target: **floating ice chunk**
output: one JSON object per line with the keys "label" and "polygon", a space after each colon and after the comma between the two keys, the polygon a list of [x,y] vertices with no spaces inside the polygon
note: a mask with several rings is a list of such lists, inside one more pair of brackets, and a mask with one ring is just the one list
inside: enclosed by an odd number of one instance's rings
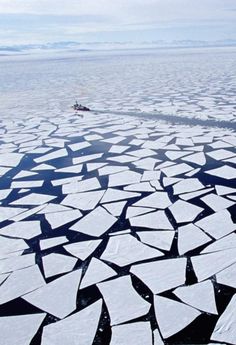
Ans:
{"label": "floating ice chunk", "polygon": [[16,239],[5,237],[0,236],[0,258],[2,258],[6,257],[11,253],[29,248],[25,241],[21,239]]}
{"label": "floating ice chunk", "polygon": [[82,171],[83,165],[81,164],[77,164],[79,165],[74,165],[58,169],[55,170],[55,172],[64,173],[71,173],[78,174]]}
{"label": "floating ice chunk", "polygon": [[192,152],[180,151],[166,151],[165,154],[170,160],[175,160],[187,155],[191,153]]}
{"label": "floating ice chunk", "polygon": [[178,178],[174,178],[164,177],[163,179],[163,183],[164,187],[166,187],[172,185],[173,185],[178,182],[182,180],[183,179]]}
{"label": "floating ice chunk", "polygon": [[235,344],[236,334],[236,312],[235,314],[236,306],[236,294],[235,294],[226,308],[223,314],[219,318],[211,337],[211,340],[232,344]]}
{"label": "floating ice chunk", "polygon": [[213,139],[213,136],[205,136],[201,135],[203,136],[197,136],[192,138],[193,142],[196,144],[205,144],[212,143]]}
{"label": "floating ice chunk", "polygon": [[52,148],[48,147],[41,147],[33,149],[32,149],[29,151],[26,152],[29,154],[41,154],[46,153],[52,150]]}
{"label": "floating ice chunk", "polygon": [[[151,186],[152,185],[148,182],[140,182],[142,183],[132,184],[125,187],[124,186],[124,190],[129,191],[146,192],[154,192],[155,190],[155,188]],[[158,182],[159,184],[159,181]]]}
{"label": "floating ice chunk", "polygon": [[110,267],[102,261],[95,258],[92,258],[84,276],[82,280],[80,285],[80,289],[82,289],[110,278],[113,276],[117,275],[116,271],[115,271]]}
{"label": "floating ice chunk", "polygon": [[160,164],[155,167],[155,170],[159,170],[164,168],[176,165],[176,163],[172,161],[166,161]]}
{"label": "floating ice chunk", "polygon": [[0,328],[1,340],[2,344],[7,345],[17,344],[24,345],[30,345],[31,341],[44,319],[46,315],[42,313],[40,314],[21,315],[13,316],[2,316],[0,319]]}
{"label": "floating ice chunk", "polygon": [[83,210],[91,210],[95,208],[103,196],[105,192],[103,189],[102,191],[98,191],[84,192],[80,193],[70,194],[65,197],[61,203],[64,205],[76,208]]}
{"label": "floating ice chunk", "polygon": [[204,146],[202,145],[198,145],[200,146],[196,146],[186,147],[182,149],[185,150],[198,152],[200,152],[204,150]]}
{"label": "floating ice chunk", "polygon": [[138,322],[136,323],[131,323],[112,327],[112,336],[111,340],[110,345],[132,344],[139,345],[151,345],[153,344],[152,339],[152,333],[151,329],[150,324],[149,322]]}
{"label": "floating ice chunk", "polygon": [[37,289],[46,284],[40,271],[37,264],[30,267],[15,271],[10,275],[7,279],[0,287],[0,305],[8,302],[25,294]]}
{"label": "floating ice chunk", "polygon": [[10,273],[5,273],[7,274],[1,274],[0,277],[0,285],[9,277]]}
{"label": "floating ice chunk", "polygon": [[26,239],[30,239],[41,234],[41,230],[40,221],[25,221],[21,222],[16,222],[4,227],[0,229],[0,233],[1,235],[5,235],[11,237],[17,237]]}
{"label": "floating ice chunk", "polygon": [[198,281],[201,281],[206,279],[221,271],[236,262],[236,249],[234,248],[208,254],[202,254],[198,256],[192,257],[191,259],[193,266],[194,271],[198,279]]}
{"label": "floating ice chunk", "polygon": [[76,309],[76,299],[78,288],[80,282],[81,276],[81,270],[76,270],[63,276],[32,292],[23,296],[22,298],[31,304],[61,319],[65,317],[71,313]]}
{"label": "floating ice chunk", "polygon": [[131,147],[127,146],[117,145],[113,145],[108,152],[111,153],[119,153],[119,154],[124,152]]}
{"label": "floating ice chunk", "polygon": [[84,180],[78,182],[74,182],[67,184],[63,185],[62,189],[62,193],[65,194],[74,194],[76,193],[99,189],[100,189],[101,186],[97,178],[95,177],[93,178],[92,178]]}
{"label": "floating ice chunk", "polygon": [[20,221],[29,217],[32,215],[36,214],[37,213],[42,210],[42,209],[46,207],[46,204],[42,204],[44,205],[40,205],[28,210],[13,217],[10,219],[16,222]]}
{"label": "floating ice chunk", "polygon": [[35,254],[32,253],[32,254],[23,255],[18,257],[18,256],[11,257],[1,260],[0,261],[0,274],[5,273],[11,272],[24,268],[32,266],[35,264]]}
{"label": "floating ice chunk", "polygon": [[27,171],[23,170],[21,171],[16,175],[12,178],[15,179],[17,179],[26,177],[30,176],[37,175],[37,173],[31,171]]}
{"label": "floating ice chunk", "polygon": [[134,226],[147,228],[154,229],[173,230],[173,228],[164,211],[155,211],[157,212],[153,212],[146,214],[134,217],[129,219],[131,225]]}
{"label": "floating ice chunk", "polygon": [[155,329],[154,333],[153,331],[154,341],[154,345],[164,345],[164,343],[162,339],[158,329]]}
{"label": "floating ice chunk", "polygon": [[103,208],[99,206],[99,207],[96,208],[91,212],[85,216],[71,227],[70,230],[72,230],[87,234],[88,235],[98,237],[100,236],[110,229],[112,226],[117,220],[117,218],[116,218],[109,213]]}
{"label": "floating ice chunk", "polygon": [[224,162],[233,163],[231,164],[236,164],[236,156],[234,156],[234,157],[226,159],[225,161],[224,159]]}
{"label": "floating ice chunk", "polygon": [[143,175],[142,176],[141,182],[156,180],[159,180],[160,178],[160,171],[155,171],[149,170],[151,171],[144,171]]}
{"label": "floating ice chunk", "polygon": [[197,197],[205,194],[211,192],[209,191],[214,191],[214,188],[207,188],[199,191],[193,192],[192,192],[184,194],[179,195],[179,197],[183,200],[187,201]]}
{"label": "floating ice chunk", "polygon": [[105,193],[101,201],[101,203],[106,203],[115,201],[124,200],[141,196],[141,194],[140,193],[130,192],[120,190],[116,189],[108,188]]}
{"label": "floating ice chunk", "polygon": [[2,176],[6,174],[7,172],[11,170],[11,168],[8,168],[0,166],[0,176]]}
{"label": "floating ice chunk", "polygon": [[215,186],[217,194],[220,196],[226,195],[229,194],[236,193],[236,189],[234,188],[229,187],[220,185],[217,185]]}
{"label": "floating ice chunk", "polygon": [[185,304],[163,297],[159,296],[154,296],[154,305],[156,318],[163,338],[168,338],[182,330],[198,317],[201,313],[195,309]]}
{"label": "floating ice chunk", "polygon": [[86,165],[88,173],[89,172],[94,171],[94,170],[98,170],[98,169],[103,167],[109,163],[87,163]]}
{"label": "floating ice chunk", "polygon": [[81,150],[85,148],[89,147],[92,145],[88,142],[84,141],[82,142],[76,143],[69,145],[69,147],[72,151],[76,152],[75,151]]}
{"label": "floating ice chunk", "polygon": [[103,176],[108,175],[115,174],[125,171],[129,170],[129,167],[127,166],[112,166],[111,165],[103,167],[98,170],[99,174],[99,176]]}
{"label": "floating ice chunk", "polygon": [[0,192],[0,200],[2,200],[8,197],[12,190],[13,189],[1,189]]}
{"label": "floating ice chunk", "polygon": [[236,169],[230,166],[226,165],[225,165],[218,168],[205,171],[205,173],[218,177],[229,180],[236,178]]}
{"label": "floating ice chunk", "polygon": [[107,282],[100,283],[97,285],[103,297],[106,304],[111,321],[111,326],[118,324],[123,323],[147,314],[150,308],[150,304],[143,299],[136,291],[132,286],[132,282],[130,276],[123,276],[116,279],[111,280]]}
{"label": "floating ice chunk", "polygon": [[173,151],[176,150],[176,151],[180,151],[180,150],[179,146],[178,146],[174,144],[169,144],[171,145],[167,145],[162,148],[161,149]]}
{"label": "floating ice chunk", "polygon": [[41,205],[50,201],[56,198],[56,196],[44,194],[42,194],[32,193],[28,195],[16,200],[11,203],[11,205]]}
{"label": "floating ice chunk", "polygon": [[159,159],[149,158],[144,158],[142,159],[141,159],[132,163],[132,164],[136,166],[136,168],[140,169],[149,170],[153,170],[155,167],[156,163],[160,162],[160,160]]}
{"label": "floating ice chunk", "polygon": [[236,248],[236,234],[234,233],[232,233],[218,240],[213,242],[212,244],[208,245],[205,249],[201,251],[201,254],[209,253],[217,251],[219,251],[227,249]]}
{"label": "floating ice chunk", "polygon": [[[5,259],[13,257],[15,257],[23,255],[24,250],[19,250],[15,251],[12,251],[7,253],[5,252],[1,252],[0,255],[0,259]],[[13,243],[15,242],[13,241],[12,241]]]}
{"label": "floating ice chunk", "polygon": [[153,262],[134,265],[131,267],[130,272],[137,276],[141,280],[147,285],[154,294],[160,293],[181,285],[185,283],[186,277],[186,270],[187,258],[177,258],[175,259],[167,259]]}
{"label": "floating ice chunk", "polygon": [[190,177],[194,176],[195,175],[202,170],[200,169],[202,168],[197,168],[185,174],[185,176]]}
{"label": "floating ice chunk", "polygon": [[44,208],[43,208],[38,212],[36,213],[41,214],[43,214],[59,212],[68,211],[72,209],[69,207],[63,206],[59,204],[47,203],[49,204],[46,204]]}
{"label": "floating ice chunk", "polygon": [[32,180],[30,181],[15,181],[11,183],[11,187],[12,189],[23,188],[31,188],[42,187],[42,186],[44,182],[44,180],[38,180],[40,181]]}
{"label": "floating ice chunk", "polygon": [[79,258],[80,260],[84,260],[92,254],[100,244],[101,244],[102,240],[94,240],[90,241],[83,241],[69,244],[64,246],[63,248],[68,252],[74,256]]}
{"label": "floating ice chunk", "polygon": [[215,149],[225,148],[232,147],[232,145],[225,142],[219,140],[219,141],[214,142],[213,144],[212,144],[207,145]]}
{"label": "floating ice chunk", "polygon": [[101,140],[104,142],[110,143],[113,144],[117,144],[125,139],[125,137],[119,136],[114,136],[116,137],[112,137],[107,139]]}
{"label": "floating ice chunk", "polygon": [[89,141],[94,141],[103,139],[103,137],[99,135],[95,134],[93,134],[85,136],[85,139]]}
{"label": "floating ice chunk", "polygon": [[218,239],[236,230],[236,224],[233,223],[230,213],[226,210],[225,210],[218,212],[204,218],[196,222],[196,225],[215,238]]}
{"label": "floating ice chunk", "polygon": [[121,201],[121,202],[106,204],[103,205],[103,206],[107,211],[113,215],[113,216],[118,217],[121,215],[126,204],[126,201]]}
{"label": "floating ice chunk", "polygon": [[192,224],[189,224],[178,228],[178,251],[180,255],[182,255],[189,251],[194,249],[206,243],[211,241],[211,238],[208,236],[201,230],[196,226]]}
{"label": "floating ice chunk", "polygon": [[201,200],[214,211],[217,212],[230,207],[231,206],[235,204],[235,203],[224,198],[213,193],[211,193],[206,196],[202,197]]}
{"label": "floating ice chunk", "polygon": [[76,183],[78,181],[82,180],[83,176],[74,176],[76,177],[62,178],[50,181],[52,182],[50,183],[54,186],[59,186],[71,183]]}
{"label": "floating ice chunk", "polygon": [[55,170],[55,167],[51,165],[47,164],[42,164],[38,165],[31,169],[33,171],[40,171],[51,170]]}
{"label": "floating ice chunk", "polygon": [[101,257],[102,260],[108,261],[114,263],[119,266],[125,266],[135,262],[141,261],[157,257],[163,256],[164,254],[158,250],[150,247],[140,242],[134,237],[128,234],[117,236],[110,238],[106,248]]}
{"label": "floating ice chunk", "polygon": [[137,207],[129,206],[126,213],[126,219],[132,218],[138,216],[138,215],[142,215],[148,213],[152,211],[155,211],[155,209],[141,207]]}
{"label": "floating ice chunk", "polygon": [[73,163],[74,164],[80,164],[86,162],[93,161],[97,159],[102,157],[103,155],[103,153],[100,153],[96,154],[92,154],[84,156],[85,155],[81,156],[78,157],[72,159]]}
{"label": "floating ice chunk", "polygon": [[147,231],[137,232],[137,234],[140,238],[142,242],[157,248],[169,251],[171,247],[174,238],[175,232],[173,231],[166,231],[162,230],[160,231]]}
{"label": "floating ice chunk", "polygon": [[176,145],[183,146],[194,146],[192,139],[188,138],[177,138],[176,141]]}
{"label": "floating ice chunk", "polygon": [[42,258],[43,267],[45,275],[46,278],[51,277],[58,274],[66,273],[72,270],[74,267],[77,261],[78,260],[72,257],[56,253],[52,253],[48,255],[47,255]]}
{"label": "floating ice chunk", "polygon": [[179,200],[169,207],[169,209],[174,217],[177,223],[190,222],[194,221],[197,216],[203,211],[203,208],[199,207],[184,201],[180,200]]}
{"label": "floating ice chunk", "polygon": [[159,191],[162,190],[163,190],[163,188],[160,183],[159,180],[152,180],[151,182],[150,180],[150,185],[155,188],[155,190]]}
{"label": "floating ice chunk", "polygon": [[168,177],[173,177],[178,175],[183,174],[192,170],[193,170],[193,167],[185,163],[180,163],[182,164],[176,164],[176,165],[164,168],[161,169],[164,174]]}
{"label": "floating ice chunk", "polygon": [[202,166],[204,166],[206,163],[206,158],[204,153],[202,152],[198,152],[200,153],[195,153],[186,157],[181,158],[181,160],[196,164]]}
{"label": "floating ice chunk", "polygon": [[142,147],[145,148],[147,148],[155,150],[159,150],[159,149],[164,147],[167,144],[164,142],[162,142],[147,140],[143,143]]}
{"label": "floating ice chunk", "polygon": [[21,161],[24,156],[23,154],[17,153],[3,153],[5,154],[0,154],[0,165],[6,166],[9,167],[14,167],[18,166],[18,165]]}
{"label": "floating ice chunk", "polygon": [[63,244],[69,241],[67,239],[65,236],[60,236],[58,237],[49,238],[41,240],[40,241],[40,249],[43,250],[54,247],[58,245]]}
{"label": "floating ice chunk", "polygon": [[48,221],[52,229],[54,229],[73,221],[77,219],[82,217],[82,213],[78,210],[69,210],[71,211],[66,211],[51,213],[47,213],[45,216],[46,220]]}
{"label": "floating ice chunk", "polygon": [[236,288],[236,264],[234,264],[216,274],[216,279],[217,283],[235,288]]}
{"label": "floating ice chunk", "polygon": [[110,175],[109,178],[108,186],[111,187],[121,186],[131,184],[135,184],[140,182],[141,178],[142,175],[136,172],[132,171],[124,171],[126,172],[122,172]]}
{"label": "floating ice chunk", "polygon": [[190,179],[185,179],[175,183],[173,187],[174,195],[178,195],[178,194],[191,192],[199,190],[204,188],[204,185],[196,178],[188,178]]}
{"label": "floating ice chunk", "polygon": [[235,155],[236,154],[231,151],[223,149],[218,149],[220,150],[216,150],[209,152],[207,152],[207,155],[216,160],[221,160],[229,158],[235,156]]}
{"label": "floating ice chunk", "polygon": [[146,197],[141,199],[134,204],[133,205],[133,206],[144,207],[148,207],[160,209],[164,209],[171,205],[172,203],[169,198],[167,192],[155,192]]}
{"label": "floating ice chunk", "polygon": [[212,282],[209,280],[199,283],[193,285],[180,287],[175,290],[174,289],[174,294],[182,301],[187,304],[202,311],[212,314],[218,314],[216,306],[215,298],[214,289]]}
{"label": "floating ice chunk", "polygon": [[128,155],[130,155],[141,158],[145,158],[151,156],[157,155],[158,154],[154,151],[150,149],[137,149],[139,150],[131,151],[127,152]]}
{"label": "floating ice chunk", "polygon": [[[54,323],[48,325],[43,328],[42,341],[42,345],[50,345],[54,344],[67,345],[78,345],[78,338],[81,345],[92,345],[97,329],[101,313],[102,303],[101,298],[100,300],[74,314],[58,322]],[[89,331],[87,331],[89,326]]]}
{"label": "floating ice chunk", "polygon": [[63,148],[44,155],[33,160],[37,163],[42,163],[47,161],[56,159],[61,158],[69,155],[68,154],[67,149]]}
{"label": "floating ice chunk", "polygon": [[125,229],[127,230],[122,230],[110,233],[109,232],[109,236],[116,236],[126,234],[130,234],[131,232],[131,230],[129,229]]}
{"label": "floating ice chunk", "polygon": [[18,191],[19,194],[24,193],[30,192],[30,189],[23,188]]}

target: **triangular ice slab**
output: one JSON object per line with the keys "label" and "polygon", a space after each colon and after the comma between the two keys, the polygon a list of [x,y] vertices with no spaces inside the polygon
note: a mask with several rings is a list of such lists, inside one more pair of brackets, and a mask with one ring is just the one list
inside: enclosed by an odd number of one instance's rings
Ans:
{"label": "triangular ice slab", "polygon": [[55,323],[50,324],[44,327],[43,331],[42,340],[42,345],[52,345],[56,344],[65,345],[78,345],[78,340],[80,345],[92,345],[97,329],[101,313],[102,303],[101,298],[100,300],[74,314],[65,319]]}
{"label": "triangular ice slab", "polygon": [[82,280],[80,286],[80,290],[89,286],[105,280],[117,274],[116,271],[115,271],[106,264],[100,260],[96,258],[92,258],[84,276]]}
{"label": "triangular ice slab", "polygon": [[23,315],[11,316],[2,316],[0,319],[0,328],[1,340],[2,344],[7,345],[19,344],[22,345],[30,345],[31,341],[44,319],[46,314],[42,313],[40,314]]}
{"label": "triangular ice slab", "polygon": [[164,297],[158,296],[154,296],[154,305],[156,318],[163,338],[168,338],[173,335],[177,333],[183,329],[187,326],[200,315],[200,312],[193,308],[184,304]]}
{"label": "triangular ice slab", "polygon": [[75,310],[76,306],[76,298],[81,276],[81,270],[76,270],[57,279],[38,289],[37,290],[23,296],[22,298],[31,304],[61,319],[65,317]]}
{"label": "triangular ice slab", "polygon": [[175,290],[174,289],[174,294],[182,301],[187,304],[202,311],[213,314],[218,314],[216,306],[215,298],[214,289],[212,282],[208,280],[206,281],[189,286],[180,287]]}
{"label": "triangular ice slab", "polygon": [[154,294],[160,293],[181,285],[185,283],[186,277],[186,270],[187,258],[179,258],[175,259],[169,259],[146,263],[131,266],[130,272],[135,275],[147,285]]}

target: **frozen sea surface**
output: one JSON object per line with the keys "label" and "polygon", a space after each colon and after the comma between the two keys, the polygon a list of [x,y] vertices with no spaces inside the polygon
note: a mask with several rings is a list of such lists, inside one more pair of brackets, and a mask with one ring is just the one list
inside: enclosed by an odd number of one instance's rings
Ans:
{"label": "frozen sea surface", "polygon": [[[0,57],[0,108],[1,116],[9,116],[9,113],[25,116],[34,112],[45,115],[57,113],[63,113],[76,98],[96,110],[121,111],[128,111],[134,113],[143,112],[155,114],[173,115],[204,119],[215,119],[223,121],[235,121],[236,109],[236,48],[228,48],[149,50],[115,52],[82,52],[75,54],[34,57],[27,56],[15,57]],[[8,113],[4,114],[7,108]]]}
{"label": "frozen sea surface", "polygon": [[[20,57],[21,61],[1,61],[0,148],[0,345],[79,345],[117,345],[236,344],[236,279],[236,148],[236,139],[234,127],[233,80],[234,52],[216,50],[195,52],[146,52],[117,54],[60,58],[38,58]],[[200,100],[196,90],[209,99],[208,114],[194,111],[192,102],[183,101],[186,110],[171,114],[162,110],[162,115],[153,116],[154,99],[163,102],[164,83],[167,97],[176,103],[181,89],[182,96]],[[70,107],[75,98],[94,109],[87,113],[74,113]],[[220,85],[220,96],[230,107],[222,106],[224,116],[217,112],[219,104],[212,91]],[[210,93],[204,92],[203,84]]]}

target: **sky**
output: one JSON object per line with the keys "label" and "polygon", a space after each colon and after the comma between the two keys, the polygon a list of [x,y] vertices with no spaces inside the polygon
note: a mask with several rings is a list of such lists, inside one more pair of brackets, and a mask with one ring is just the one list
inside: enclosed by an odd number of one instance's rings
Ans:
{"label": "sky", "polygon": [[0,46],[6,45],[31,44],[66,41],[87,42],[125,42],[129,41],[138,42],[149,41],[200,40],[210,41],[223,40],[236,40],[236,0],[0,0]]}

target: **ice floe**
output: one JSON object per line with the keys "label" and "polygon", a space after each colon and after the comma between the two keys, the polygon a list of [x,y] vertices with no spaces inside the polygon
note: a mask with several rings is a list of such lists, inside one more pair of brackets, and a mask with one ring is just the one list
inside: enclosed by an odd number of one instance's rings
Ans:
{"label": "ice floe", "polygon": [[133,287],[130,276],[124,276],[109,281],[97,284],[106,304],[111,321],[112,326],[123,323],[147,314],[150,308],[150,304],[141,297],[140,296]]}
{"label": "ice floe", "polygon": [[[125,266],[135,262],[141,261],[156,257],[163,256],[163,253],[156,249],[151,248],[140,242],[136,238],[128,234],[119,236],[111,237],[106,248],[101,257],[103,260],[114,263],[119,266]],[[118,247],[119,251],[116,251]]]}

